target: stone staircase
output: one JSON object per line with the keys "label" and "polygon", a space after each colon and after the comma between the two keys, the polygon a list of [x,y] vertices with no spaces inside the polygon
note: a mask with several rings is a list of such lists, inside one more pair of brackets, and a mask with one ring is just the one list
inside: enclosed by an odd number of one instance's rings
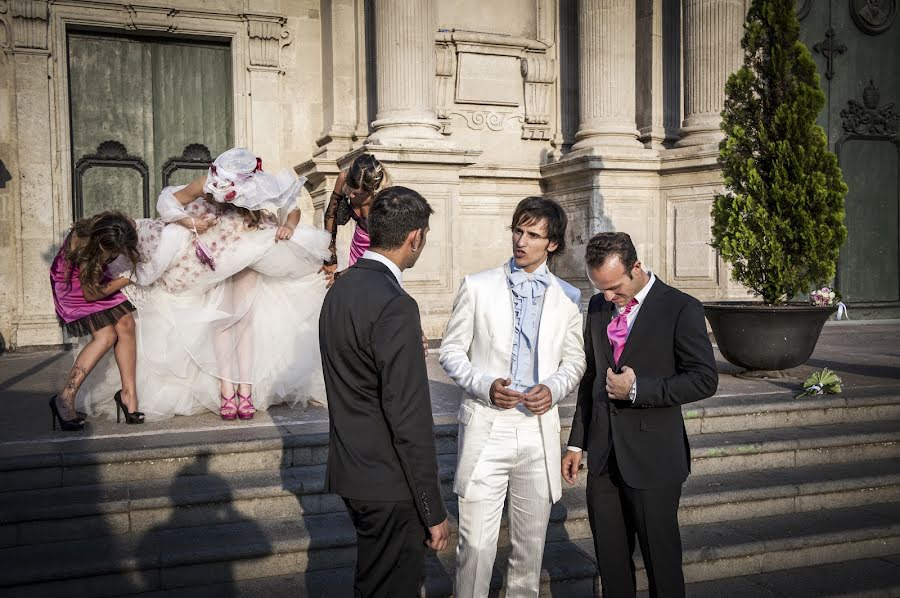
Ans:
{"label": "stone staircase", "polygon": [[[184,435],[160,433],[119,440],[89,438],[17,447],[0,456],[0,595],[12,597],[148,595],[153,596],[350,596],[356,536],[339,498],[324,493],[323,482],[328,437],[322,424],[230,428]],[[693,451],[693,474],[685,485],[680,512],[684,550],[684,568],[690,596],[900,596],[900,388],[887,386],[850,389],[847,394],[794,400],[788,391],[743,397],[716,397],[684,408]],[[574,597],[594,595],[596,570],[586,511],[583,474],[553,509],[544,559],[542,595]],[[456,450],[456,425],[439,420],[436,431],[441,473],[452,522],[457,511],[451,486]],[[452,593],[453,549],[429,557],[423,596],[447,596]],[[508,540],[503,529],[493,584],[500,594]],[[571,421],[572,405],[563,408],[562,420]],[[646,590],[646,579],[640,566],[639,589]]]}

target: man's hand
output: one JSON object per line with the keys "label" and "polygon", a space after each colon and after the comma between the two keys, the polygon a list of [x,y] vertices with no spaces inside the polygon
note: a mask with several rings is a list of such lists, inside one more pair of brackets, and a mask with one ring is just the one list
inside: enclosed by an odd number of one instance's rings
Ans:
{"label": "man's hand", "polygon": [[552,407],[552,395],[550,389],[546,386],[542,384],[538,384],[528,391],[523,398],[523,402],[526,408],[536,415],[543,415]]}
{"label": "man's hand", "polygon": [[497,379],[492,383],[489,394],[491,402],[496,406],[502,409],[508,409],[513,408],[521,402],[523,397],[522,393],[506,388],[513,382],[508,378],[506,379]]}
{"label": "man's hand", "polygon": [[426,358],[429,354],[428,340],[427,338],[423,333],[422,335],[422,340],[424,355]]}
{"label": "man's hand", "polygon": [[449,544],[450,536],[450,530],[448,521],[445,517],[444,521],[434,526],[429,527],[429,538],[425,542],[428,547],[438,552],[446,549]]}
{"label": "man's hand", "polygon": [[330,288],[341,275],[345,271],[336,271],[329,274],[326,274],[325,277],[327,283],[325,288]]}
{"label": "man's hand", "polygon": [[629,395],[636,378],[634,371],[629,366],[623,366],[621,374],[616,374],[608,367],[606,374],[606,390],[610,400],[629,400]]}
{"label": "man's hand", "polygon": [[571,486],[575,483],[581,464],[583,453],[579,451],[570,451],[572,450],[566,452],[562,460],[562,476]]}

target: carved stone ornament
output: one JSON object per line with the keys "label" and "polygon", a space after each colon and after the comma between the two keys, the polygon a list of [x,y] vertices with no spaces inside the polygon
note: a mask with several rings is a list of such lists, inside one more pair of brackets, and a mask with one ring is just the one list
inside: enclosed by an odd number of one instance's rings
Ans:
{"label": "carved stone ornament", "polygon": [[127,4],[123,7],[127,14],[126,20],[128,29],[133,30],[175,32],[177,29],[176,17],[180,11],[162,7],[136,6],[131,4]]}
{"label": "carved stone ornament", "polygon": [[524,92],[525,116],[522,131],[522,139],[537,140],[549,140],[552,135],[550,130],[551,112],[553,105],[553,84],[556,80],[556,64],[555,60],[542,55],[536,56],[526,56],[521,59],[521,71],[524,81]]}
{"label": "carved stone ornament", "polygon": [[49,15],[48,2],[44,0],[12,0],[9,4],[13,27],[13,45],[17,49],[47,50],[47,42]]}
{"label": "carved stone ornament", "polygon": [[798,20],[803,20],[809,13],[813,4],[813,0],[797,0],[796,5],[796,13]]}
{"label": "carved stone ornament", "polygon": [[896,0],[852,0],[850,10],[853,21],[862,32],[871,35],[878,35],[889,29],[893,23],[896,12]]}
{"label": "carved stone ornament", "polygon": [[453,111],[451,114],[459,116],[465,119],[468,127],[473,130],[482,130],[486,128],[492,131],[501,131],[508,120],[513,119],[522,119],[522,116],[513,112],[497,112],[485,110],[468,110],[464,111]]}
{"label": "carved stone ornament", "polygon": [[250,60],[251,67],[261,67],[265,69],[273,69],[283,72],[281,64],[281,49],[290,44],[292,40],[290,31],[283,28],[287,20],[283,17],[270,17],[251,15],[244,15],[248,25]]}
{"label": "carved stone ornament", "polygon": [[435,45],[436,85],[436,115],[441,125],[441,134],[450,135],[451,110],[453,103],[453,76],[455,71],[456,53],[454,47],[449,44],[440,43]]}
{"label": "carved stone ornament", "polygon": [[872,81],[864,90],[862,103],[855,100],[849,100],[846,108],[841,111],[841,116],[843,120],[843,128],[846,132],[861,135],[890,138],[897,136],[897,122],[900,118],[900,114],[894,109],[894,102],[879,108],[880,94],[879,90]]}

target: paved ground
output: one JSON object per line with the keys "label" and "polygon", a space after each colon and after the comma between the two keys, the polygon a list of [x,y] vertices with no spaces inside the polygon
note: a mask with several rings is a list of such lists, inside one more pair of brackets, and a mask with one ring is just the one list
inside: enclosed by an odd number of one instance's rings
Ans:
{"label": "paved ground", "polygon": [[[187,433],[209,438],[211,432],[258,426],[261,434],[273,432],[272,428],[298,430],[325,431],[328,413],[325,408],[311,407],[305,411],[278,407],[257,415],[252,422],[224,422],[212,413],[132,426],[99,419],[91,419],[83,432],[63,434],[52,432],[47,400],[63,383],[73,359],[70,351],[11,353],[0,356],[0,455],[38,450],[50,443],[97,439],[121,439],[129,445],[143,437],[159,441],[161,436],[179,444],[189,442]],[[801,381],[812,371],[827,366],[843,376],[845,395],[851,399],[854,392],[867,387],[886,387],[900,389],[900,320],[864,322],[830,322],[824,330],[815,353],[807,364],[790,372],[796,379],[774,380],[744,380],[733,375],[739,371],[717,355],[721,377],[717,396],[722,397],[780,394],[799,389]],[[458,408],[461,392],[444,374],[437,362],[435,349],[428,360],[435,420],[440,423],[452,422]]]}

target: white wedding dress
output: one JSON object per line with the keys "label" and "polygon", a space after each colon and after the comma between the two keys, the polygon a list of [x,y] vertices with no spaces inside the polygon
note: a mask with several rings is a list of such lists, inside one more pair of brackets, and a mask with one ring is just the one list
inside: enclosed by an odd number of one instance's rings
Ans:
{"label": "white wedding dress", "polygon": [[[219,412],[220,380],[252,384],[252,400],[258,411],[279,403],[306,405],[310,401],[326,404],[318,339],[319,314],[326,291],[326,281],[318,271],[329,256],[330,236],[324,231],[299,224],[290,240],[275,242],[275,232],[279,221],[283,222],[288,212],[273,215],[265,212],[257,229],[248,227],[241,214],[201,198],[184,207],[195,219],[214,213],[219,221],[198,237],[212,253],[214,270],[197,258],[193,232],[181,225],[152,219],[137,219],[141,262],[133,277],[137,281],[123,290],[136,306],[138,404],[147,421],[207,411]],[[77,406],[91,416],[115,416],[114,392],[120,388],[119,374],[111,351],[85,382],[77,396]],[[164,189],[170,194],[181,187]]]}

